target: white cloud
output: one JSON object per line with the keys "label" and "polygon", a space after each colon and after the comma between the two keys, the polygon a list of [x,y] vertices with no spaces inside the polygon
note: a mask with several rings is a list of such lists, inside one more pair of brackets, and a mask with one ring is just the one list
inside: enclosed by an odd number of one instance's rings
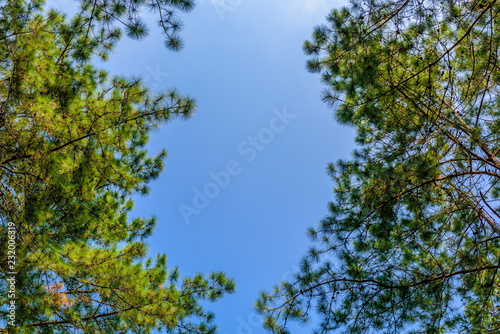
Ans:
{"label": "white cloud", "polygon": [[328,10],[330,5],[334,2],[330,0],[304,0],[303,2],[302,0],[303,10],[310,13],[311,12],[316,12],[319,10],[323,11],[324,9]]}
{"label": "white cloud", "polygon": [[308,25],[314,24],[312,25],[323,23],[326,16],[332,8],[339,8],[346,5],[349,1],[345,0],[278,0],[278,2],[283,9],[288,20],[292,20],[297,23]]}

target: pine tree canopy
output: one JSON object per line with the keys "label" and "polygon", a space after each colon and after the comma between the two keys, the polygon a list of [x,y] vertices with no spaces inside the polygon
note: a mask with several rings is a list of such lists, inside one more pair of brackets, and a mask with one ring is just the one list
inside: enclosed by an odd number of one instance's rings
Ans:
{"label": "pine tree canopy", "polygon": [[331,164],[328,168],[333,178],[335,199],[329,206],[330,215],[309,231],[315,245],[304,258],[300,270],[294,278],[261,295],[256,306],[265,316],[265,327],[276,333],[287,333],[288,321],[306,322],[312,318],[319,320],[314,333],[495,333],[500,331],[500,213],[498,201],[500,196],[500,59],[500,3],[496,0],[353,0],[348,7],[331,11],[326,24],[315,29],[311,40],[304,43],[304,51],[312,57],[307,64],[309,71],[320,74],[325,86],[324,101],[336,108],[335,114],[339,123],[355,127],[358,149],[354,151],[352,159]]}
{"label": "pine tree canopy", "polygon": [[[203,300],[214,301],[234,290],[234,283],[221,272],[182,278],[176,268],[168,269],[165,255],[150,259],[146,242],[156,222],[154,218],[130,218],[133,194],[147,194],[149,182],[157,178],[162,169],[166,151],[151,157],[145,147],[151,131],[173,119],[187,119],[195,109],[195,101],[174,91],[152,93],[138,80],[108,77],[107,73],[94,67],[89,61],[91,55],[107,53],[120,36],[117,30],[89,33],[100,24],[106,27],[107,7],[125,15],[124,5],[134,7],[146,3],[141,1],[122,2],[83,1],[82,5],[88,15],[76,16],[70,21],[57,12],[44,13],[41,9],[43,2],[16,0],[2,3],[0,14],[0,243],[1,272],[0,283],[0,332],[17,333],[150,333],[162,330],[167,333],[214,333],[217,327],[212,323],[213,315],[202,308]],[[13,224],[16,230],[16,326],[6,326],[8,298],[7,227]],[[156,4],[188,9],[187,1],[160,1]]]}

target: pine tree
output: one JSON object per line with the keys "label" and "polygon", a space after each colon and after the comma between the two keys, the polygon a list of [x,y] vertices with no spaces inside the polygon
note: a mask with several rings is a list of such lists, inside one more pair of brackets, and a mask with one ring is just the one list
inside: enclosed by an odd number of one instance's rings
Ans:
{"label": "pine tree", "polygon": [[[148,183],[160,176],[166,151],[150,156],[145,148],[151,132],[160,125],[177,118],[187,119],[195,109],[195,101],[174,91],[152,93],[138,80],[122,78],[109,78],[107,73],[94,67],[89,61],[92,54],[106,55],[121,36],[117,29],[104,31],[100,34],[88,33],[93,29],[87,16],[75,16],[69,23],[64,16],[54,11],[44,14],[41,2],[17,0],[4,3],[0,13],[0,253],[2,271],[0,278],[1,332],[16,333],[149,333],[162,329],[170,333],[214,333],[213,314],[204,310],[200,303],[204,300],[214,301],[234,290],[234,283],[221,272],[181,278],[178,269],[167,269],[165,254],[149,259],[146,241],[156,222],[154,218],[128,218],[133,206],[131,194],[148,194]],[[10,324],[8,307],[13,300],[15,304],[15,322]],[[15,239],[15,260],[11,261],[8,244],[10,239]],[[9,296],[9,277],[15,278],[15,295]],[[185,2],[172,1],[177,5]]]}
{"label": "pine tree", "polygon": [[500,113],[500,72],[499,62],[500,32],[500,3],[495,0],[454,1],[450,0],[353,0],[350,6],[330,12],[327,24],[316,28],[311,41],[304,42],[305,53],[312,56],[308,63],[309,71],[320,73],[325,86],[324,100],[336,108],[336,117],[339,123],[355,127],[357,148],[352,159],[331,164],[328,168],[333,178],[335,199],[329,206],[331,214],[308,232],[316,244],[305,257],[296,278],[283,283],[271,292],[262,294],[256,306],[266,316],[264,326],[276,333],[286,333],[288,320],[307,322],[315,311],[320,321],[314,332],[371,333],[475,333],[498,332],[500,328],[500,215],[498,202],[500,194]]}

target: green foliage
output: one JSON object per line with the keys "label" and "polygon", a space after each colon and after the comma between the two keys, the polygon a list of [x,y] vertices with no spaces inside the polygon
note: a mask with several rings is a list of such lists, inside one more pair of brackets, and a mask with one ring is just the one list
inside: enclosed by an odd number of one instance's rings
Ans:
{"label": "green foliage", "polygon": [[127,35],[132,38],[137,39],[146,36],[148,31],[147,26],[141,17],[141,12],[147,10],[154,13],[158,16],[158,24],[164,32],[165,38],[165,44],[170,50],[179,51],[182,47],[182,40],[178,34],[182,26],[177,16],[177,12],[189,12],[193,9],[195,5],[193,0],[115,0],[111,1],[89,0],[80,0],[80,11],[75,18],[81,26],[88,30],[81,36],[90,44],[95,40],[99,46],[102,42],[113,36],[119,31],[121,26],[125,28]]}
{"label": "green foliage", "polygon": [[[154,260],[148,258],[145,240],[151,233],[156,222],[154,218],[128,218],[133,207],[132,194],[148,194],[147,184],[159,176],[166,151],[150,156],[145,148],[151,131],[170,120],[189,117],[195,109],[195,101],[172,91],[152,93],[140,81],[122,78],[109,78],[106,72],[96,69],[87,61],[91,54],[108,52],[119,37],[118,30],[95,38],[89,32],[93,25],[83,16],[76,17],[68,24],[63,16],[55,12],[42,15],[40,2],[11,1],[3,6],[0,13],[0,200],[0,255],[2,270],[0,277],[0,323],[5,327],[6,307],[11,299],[7,294],[7,224],[12,221],[16,228],[16,325],[0,331],[12,333],[150,333],[157,330],[166,330],[170,333],[214,333],[217,327],[212,323],[213,316],[200,306],[202,300],[214,301],[234,290],[234,283],[221,273],[181,278],[177,269],[167,270],[166,256],[160,255]],[[168,1],[169,5],[187,9],[187,1]],[[103,2],[102,7],[120,4]],[[142,35],[140,27],[131,34]],[[84,7],[93,4],[83,2]]]}
{"label": "green foliage", "polygon": [[308,253],[295,280],[283,283],[270,293],[263,293],[256,306],[266,317],[264,326],[276,333],[287,333],[288,320],[308,322],[310,312],[318,312],[321,321],[315,332],[324,333],[336,330],[347,333],[383,332],[406,333],[473,333],[496,332],[500,330],[500,216],[498,210],[500,170],[499,65],[498,53],[500,44],[500,4],[495,0],[452,1],[416,0],[353,0],[350,7],[332,11],[327,18],[328,24],[315,29],[311,41],[305,42],[303,50],[312,57],[308,64],[310,71],[320,73],[325,86],[324,101],[335,107],[338,122],[355,127],[358,147],[350,161],[341,161],[328,167],[335,183],[335,200],[330,205],[331,214],[309,233],[317,246]]}

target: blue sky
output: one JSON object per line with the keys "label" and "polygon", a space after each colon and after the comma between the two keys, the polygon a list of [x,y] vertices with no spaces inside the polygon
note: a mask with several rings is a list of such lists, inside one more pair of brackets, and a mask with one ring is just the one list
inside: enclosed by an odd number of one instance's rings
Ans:
{"label": "blue sky", "polygon": [[[180,16],[185,25],[182,34],[186,47],[179,53],[170,52],[164,47],[162,34],[151,17],[150,36],[137,42],[124,37],[108,63],[100,64],[114,74],[140,76],[156,90],[175,87],[181,92],[196,98],[199,108],[194,117],[186,121],[175,121],[162,127],[151,139],[150,148],[152,153],[164,147],[169,153],[164,174],[151,185],[151,195],[137,199],[134,214],[138,216],[157,215],[158,225],[149,241],[151,254],[167,253],[169,266],[179,266],[183,275],[222,270],[237,281],[237,292],[206,308],[215,312],[220,334],[251,334],[264,333],[252,307],[260,290],[268,290],[295,271],[299,261],[311,244],[305,235],[306,228],[315,224],[327,214],[327,204],[332,198],[332,183],[325,170],[326,163],[349,157],[353,147],[353,130],[336,124],[332,110],[322,103],[320,97],[323,88],[318,77],[305,71],[306,58],[301,49],[302,42],[309,37],[315,25],[322,24],[330,9],[344,5],[346,1],[308,0],[226,0],[225,5],[222,1],[200,0],[192,13]],[[71,6],[70,0],[59,0],[54,5],[65,11]],[[193,202],[198,191],[206,197],[205,201],[199,198],[196,206]],[[181,208],[191,213],[183,216]],[[300,329],[291,333],[311,331]]]}

